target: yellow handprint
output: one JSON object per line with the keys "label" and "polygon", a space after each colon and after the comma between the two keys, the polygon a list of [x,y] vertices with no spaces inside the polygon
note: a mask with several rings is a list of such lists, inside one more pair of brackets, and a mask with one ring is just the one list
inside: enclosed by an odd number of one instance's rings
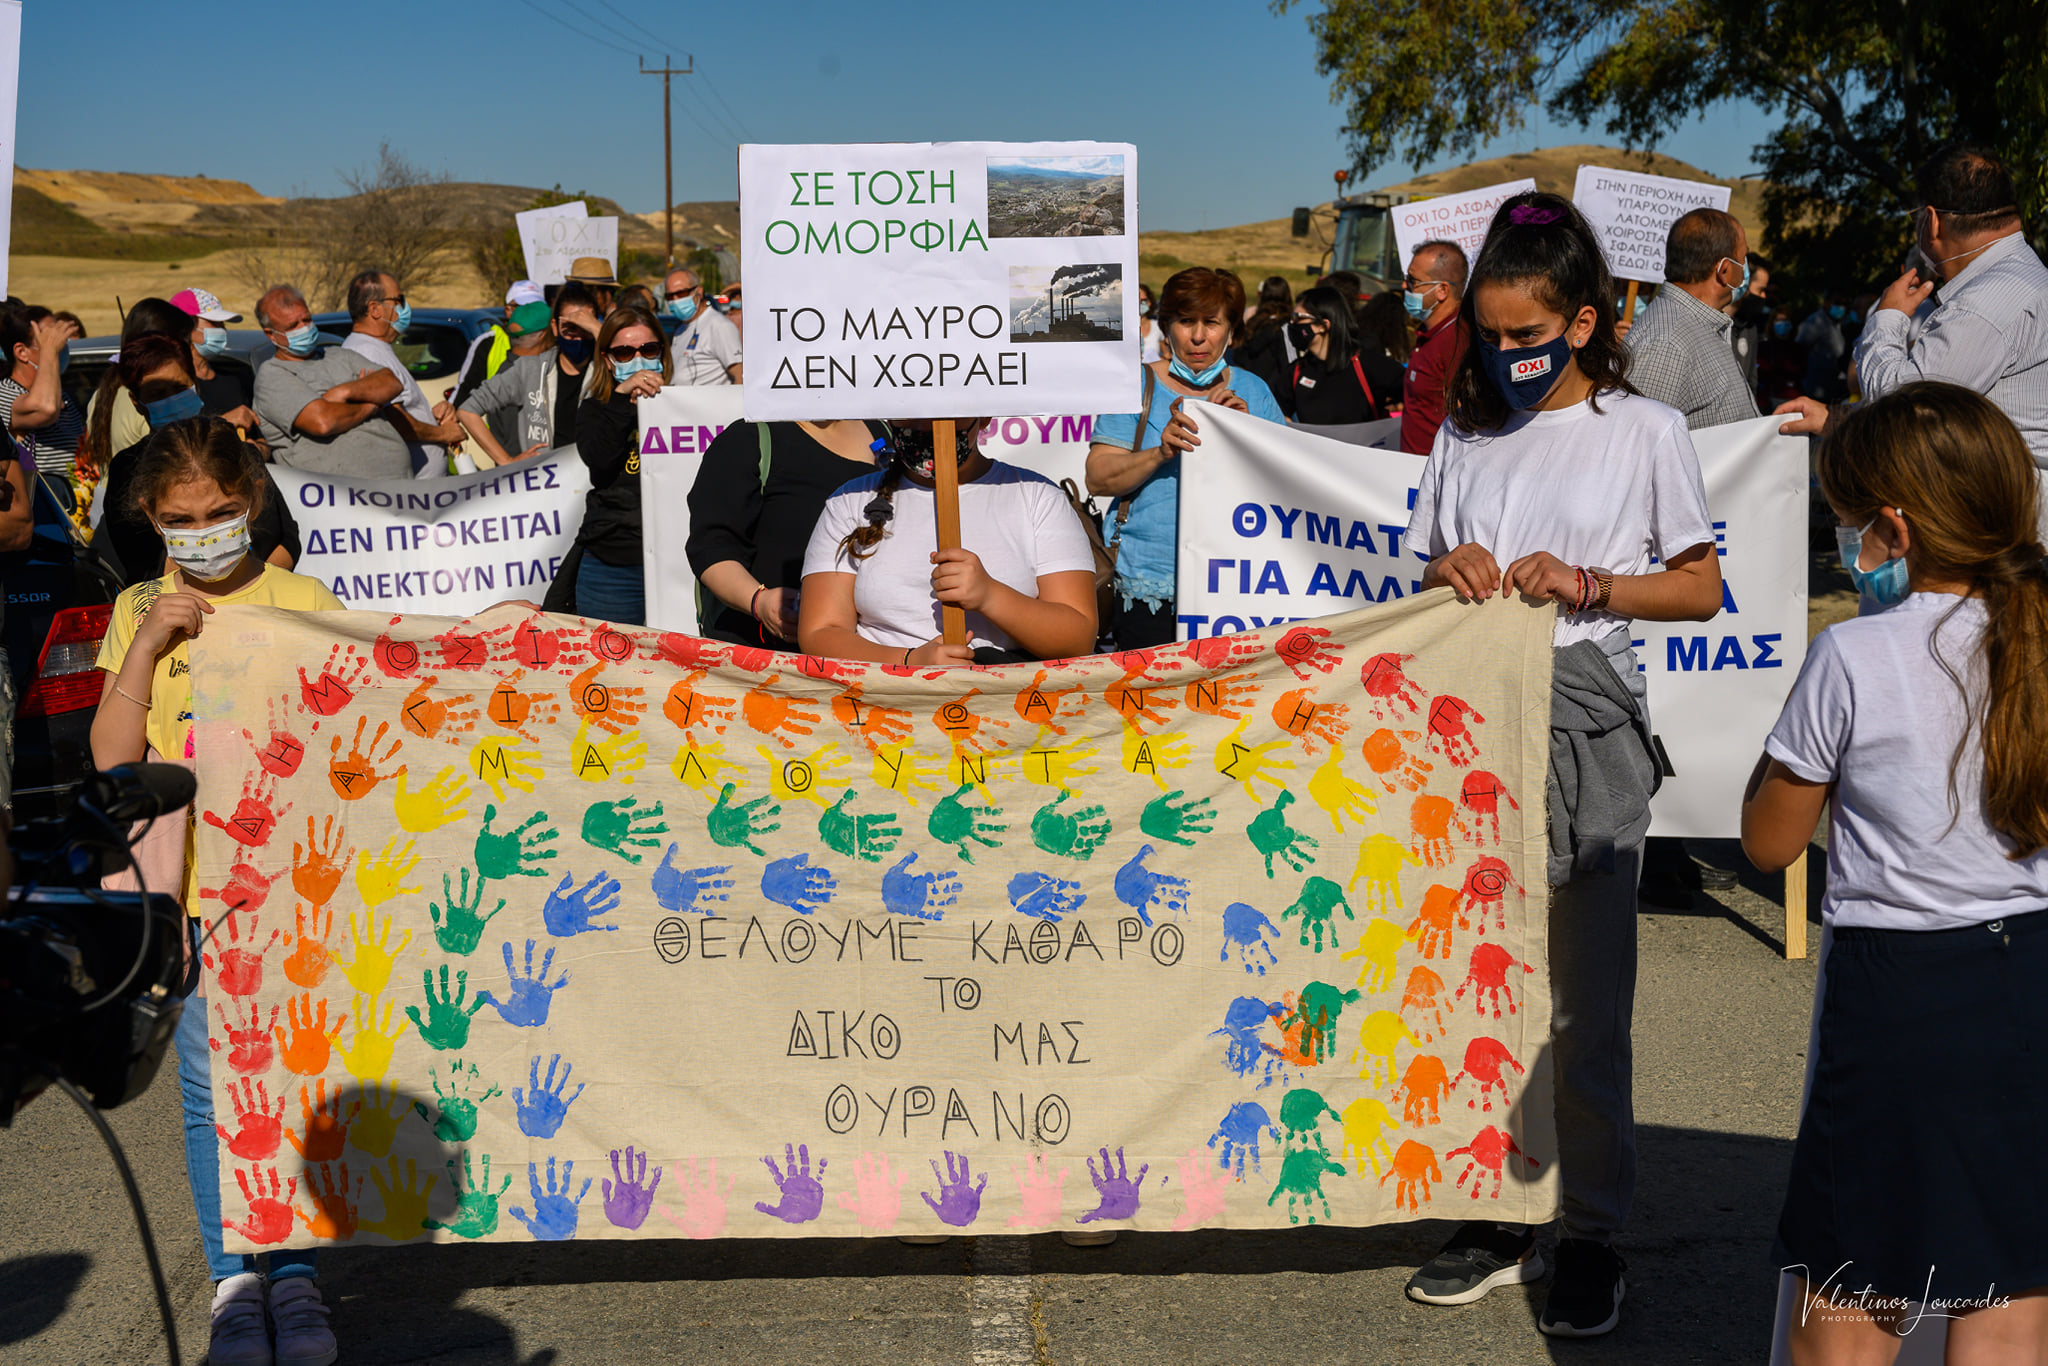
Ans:
{"label": "yellow handprint", "polygon": [[351,1075],[363,1082],[381,1081],[390,1065],[396,1040],[409,1026],[409,1021],[399,1018],[396,1030],[391,1029],[396,1001],[384,1002],[381,1024],[376,1019],[376,1000],[357,995],[351,1017],[355,1023],[355,1031],[348,1047],[340,1051],[344,1065]]}
{"label": "yellow handprint", "polygon": [[393,920],[388,916],[382,917],[382,924],[374,910],[364,911],[360,925],[354,911],[350,916],[350,931],[354,946],[353,960],[340,964],[351,986],[364,995],[374,996],[381,992],[388,982],[396,958],[410,943],[411,929],[405,930],[395,949],[388,947],[393,929]]}
{"label": "yellow handprint", "polygon": [[1027,781],[1050,788],[1063,789],[1071,787],[1074,778],[1087,776],[1098,772],[1098,765],[1086,761],[1096,756],[1096,745],[1092,739],[1085,738],[1073,744],[1056,746],[1038,746],[1021,752],[1022,773]]}
{"label": "yellow handprint", "polygon": [[[744,765],[724,757],[723,741],[714,741],[708,744],[684,743],[669,767],[673,775],[688,787],[715,798],[727,782],[739,787],[745,786],[746,771]],[[732,776],[726,777],[728,770]]]}
{"label": "yellow handprint", "polygon": [[532,793],[538,780],[546,775],[537,763],[541,756],[539,750],[518,748],[513,740],[499,736],[485,736],[470,751],[469,770],[488,786],[499,801],[505,801],[507,786],[522,792]]}
{"label": "yellow handprint", "polygon": [[1148,737],[1134,728],[1126,727],[1123,734],[1121,763],[1124,769],[1136,776],[1148,777],[1163,791],[1168,790],[1165,771],[1186,768],[1191,762],[1193,745],[1183,733],[1165,733]]}
{"label": "yellow handprint", "polygon": [[[365,907],[375,908],[402,894],[420,892],[422,887],[401,885],[421,861],[410,839],[399,849],[397,837],[392,837],[376,856],[359,859],[353,877]],[[358,989],[374,994],[382,985],[381,980],[376,988],[364,988],[358,983]]]}
{"label": "yellow handprint", "polygon": [[836,797],[836,793],[850,786],[851,778],[836,771],[850,764],[850,757],[840,752],[838,741],[828,741],[803,758],[785,758],[777,755],[764,745],[757,745],[757,751],[766,763],[771,792],[778,801],[808,800],[828,808]]}
{"label": "yellow handprint", "polygon": [[1358,958],[1363,960],[1356,984],[1373,992],[1390,990],[1397,970],[1396,954],[1406,940],[1402,928],[1393,921],[1376,916],[1368,924],[1356,947],[1342,954],[1344,960]]}
{"label": "yellow handprint", "polygon": [[1344,820],[1348,818],[1362,830],[1366,817],[1377,812],[1377,798],[1367,786],[1347,776],[1342,770],[1343,747],[1332,743],[1329,755],[1313,773],[1308,784],[1309,797],[1331,818],[1335,833],[1344,834]]}
{"label": "yellow handprint", "polygon": [[887,744],[876,747],[870,778],[879,787],[898,792],[914,807],[918,801],[915,792],[940,792],[943,786],[930,767],[939,762],[938,756],[920,753],[903,744]]}
{"label": "yellow handprint", "polygon": [[[349,1131],[349,1145],[375,1157],[385,1157],[389,1152],[400,1124],[413,1107],[413,1102],[395,1087],[368,1079],[361,1090],[363,1108]],[[389,1006],[385,1024],[389,1025]],[[401,1021],[401,1032],[407,1025]]]}
{"label": "yellow handprint", "polygon": [[1362,878],[1367,881],[1367,890],[1363,900],[1367,910],[1376,910],[1404,907],[1398,875],[1404,865],[1419,865],[1419,861],[1406,846],[1384,833],[1378,833],[1361,843],[1354,871],[1346,889],[1354,889]]}
{"label": "yellow handprint", "polygon": [[383,1199],[384,1213],[378,1220],[360,1219],[357,1226],[360,1230],[380,1233],[398,1243],[421,1237],[426,1232],[430,1195],[438,1180],[438,1175],[428,1174],[422,1186],[415,1159],[404,1161],[404,1178],[401,1184],[399,1159],[391,1157],[388,1166],[389,1176],[372,1167],[370,1174],[373,1182]]}
{"label": "yellow handprint", "polygon": [[1285,739],[1250,746],[1240,743],[1252,718],[1245,716],[1215,748],[1214,767],[1219,774],[1242,784],[1247,796],[1256,803],[1264,803],[1255,786],[1260,782],[1271,784],[1276,793],[1286,785],[1272,770],[1293,769],[1295,765],[1291,759],[1277,760],[1266,757],[1274,750],[1287,748],[1291,742]]}
{"label": "yellow handprint", "polygon": [[634,772],[644,767],[646,747],[637,730],[627,730],[601,738],[592,738],[588,724],[579,727],[571,747],[571,762],[577,778],[594,783],[616,778],[621,784],[630,784]]}
{"label": "yellow handprint", "polygon": [[394,798],[394,811],[400,828],[411,833],[428,833],[465,816],[468,812],[462,804],[469,799],[469,783],[454,766],[442,767],[431,782],[416,792],[407,792],[408,772],[402,767],[397,774]]}
{"label": "yellow handprint", "polygon": [[[1012,750],[1001,750],[987,754],[976,754],[957,750],[945,763],[946,782],[956,790],[964,785],[974,787],[984,802],[994,805],[994,800],[989,787],[992,782],[1005,780],[1013,776],[1009,770],[1022,764],[1023,752]],[[1094,772],[1091,766],[1085,772]]]}

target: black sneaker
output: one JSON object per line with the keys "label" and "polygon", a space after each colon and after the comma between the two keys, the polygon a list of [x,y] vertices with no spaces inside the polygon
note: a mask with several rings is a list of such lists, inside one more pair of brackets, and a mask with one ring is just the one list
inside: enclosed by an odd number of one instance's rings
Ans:
{"label": "black sneaker", "polygon": [[1461,1305],[1480,1300],[1496,1286],[1530,1282],[1542,1276],[1545,1264],[1535,1246],[1534,1233],[1523,1227],[1504,1228],[1495,1222],[1474,1221],[1462,1223],[1436,1256],[1411,1276],[1405,1290],[1410,1299],[1437,1305]]}
{"label": "black sneaker", "polygon": [[1579,1239],[1561,1238],[1556,1249],[1556,1275],[1538,1324],[1546,1335],[1565,1337],[1595,1337],[1612,1331],[1618,1323],[1621,1304],[1625,1294],[1625,1263],[1607,1244]]}

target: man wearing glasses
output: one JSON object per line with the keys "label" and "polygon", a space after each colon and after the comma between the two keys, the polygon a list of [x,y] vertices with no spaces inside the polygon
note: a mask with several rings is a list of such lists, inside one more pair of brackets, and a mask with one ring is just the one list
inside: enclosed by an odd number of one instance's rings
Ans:
{"label": "man wearing glasses", "polygon": [[1454,242],[1433,239],[1417,246],[1404,281],[1404,306],[1418,326],[1417,342],[1404,377],[1400,449],[1411,454],[1429,455],[1439,428],[1446,415],[1448,388],[1470,345],[1470,334],[1460,317],[1460,305],[1469,270],[1465,251]]}
{"label": "man wearing glasses", "polygon": [[350,281],[345,302],[353,326],[343,348],[380,365],[399,379],[402,390],[392,407],[411,421],[400,423],[411,456],[411,471],[415,477],[433,477],[450,473],[444,445],[460,442],[463,434],[448,403],[431,404],[396,353],[393,344],[402,337],[410,322],[410,309],[396,279],[383,271],[365,270]]}
{"label": "man wearing glasses", "polygon": [[693,271],[679,267],[670,271],[664,282],[664,314],[676,326],[671,345],[675,383],[681,385],[727,385],[742,383],[742,345],[737,327],[716,309],[707,306],[701,281]]}

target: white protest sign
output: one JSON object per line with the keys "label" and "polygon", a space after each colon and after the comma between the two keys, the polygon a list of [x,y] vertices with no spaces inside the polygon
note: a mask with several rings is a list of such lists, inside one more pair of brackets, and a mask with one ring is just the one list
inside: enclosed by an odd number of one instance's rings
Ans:
{"label": "white protest sign", "polygon": [[1707,207],[1727,211],[1732,191],[1725,186],[1594,166],[1579,166],[1572,200],[1596,233],[1615,279],[1654,282],[1663,280],[1666,241],[1671,223],[1693,209]]}
{"label": "white protest sign", "polygon": [[[638,404],[645,614],[647,627],[691,635],[700,634],[696,579],[686,554],[691,518],[687,500],[706,451],[727,426],[742,419],[741,389],[728,385],[700,386],[670,386]],[[758,462],[757,448],[749,454]]]}
{"label": "white protest sign", "polygon": [[1137,232],[1137,154],[1131,144],[1070,142],[816,145],[743,145],[740,150],[741,225],[751,323],[745,379],[746,413],[752,419],[953,417],[1133,411],[1138,398],[1137,331]]}
{"label": "white protest sign", "polygon": [[[1649,684],[1650,718],[1667,776],[1652,805],[1654,834],[1687,837],[1735,837],[1743,787],[1803,660],[1806,646],[1807,459],[1804,439],[1781,437],[1768,417],[1692,433],[1722,558],[1725,605],[1711,623],[1635,623],[1632,644]],[[1181,482],[1177,610],[1182,638],[1223,635],[1284,622],[1335,614],[1419,592],[1425,550],[1404,540],[1413,490],[1425,458],[1351,446],[1204,404],[1194,411],[1202,432],[1204,478]]]}
{"label": "white protest sign", "polygon": [[992,459],[1037,472],[1056,483],[1069,478],[1086,494],[1085,460],[1092,437],[1093,416],[1032,416],[1008,417],[993,421],[979,435],[980,450]]}
{"label": "white protest sign", "polygon": [[1450,240],[1463,248],[1469,261],[1477,256],[1495,211],[1508,197],[1537,189],[1534,179],[1521,179],[1395,206],[1391,211],[1400,259],[1404,267],[1421,243],[1428,240]]}
{"label": "white protest sign", "polygon": [[16,153],[16,131],[22,12],[19,0],[0,0],[0,163],[4,163],[6,175],[0,185],[0,295],[7,293],[8,273],[8,254],[11,237],[11,205]]}
{"label": "white protest sign", "polygon": [[511,465],[469,475],[429,480],[363,480],[272,466],[271,473],[302,533],[303,549],[295,570],[325,583],[347,607],[400,613],[468,614],[507,599],[540,600],[576,538],[589,488],[587,470],[573,448],[560,448]]}
{"label": "white protest sign", "polygon": [[[543,286],[563,283],[576,258],[601,257],[616,275],[619,225],[617,218],[555,215],[529,221],[528,213],[517,216],[530,279]],[[550,209],[529,212],[551,214]]]}
{"label": "white protest sign", "polygon": [[[582,220],[588,217],[587,204],[581,200],[515,213],[515,224],[521,244],[528,278],[538,283],[560,283],[560,274],[548,281],[540,280],[541,261],[552,242],[552,234],[547,225],[556,220]],[[559,262],[556,268],[561,271],[566,271],[566,262]]]}

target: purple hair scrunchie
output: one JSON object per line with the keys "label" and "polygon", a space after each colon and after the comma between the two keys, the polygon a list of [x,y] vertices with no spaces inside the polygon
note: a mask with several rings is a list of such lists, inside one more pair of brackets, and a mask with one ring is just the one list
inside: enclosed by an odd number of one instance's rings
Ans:
{"label": "purple hair scrunchie", "polygon": [[1514,225],[1547,225],[1559,221],[1563,215],[1559,210],[1534,205],[1524,204],[1511,209],[1509,215],[1510,223]]}

